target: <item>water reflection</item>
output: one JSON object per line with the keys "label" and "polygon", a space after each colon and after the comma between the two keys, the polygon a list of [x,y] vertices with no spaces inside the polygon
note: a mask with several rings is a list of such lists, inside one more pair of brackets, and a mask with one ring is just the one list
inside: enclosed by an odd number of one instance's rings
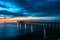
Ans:
{"label": "water reflection", "polygon": [[[17,30],[17,23],[5,23],[5,26],[4,23],[0,23],[0,39],[4,38],[8,38],[15,37],[19,35],[28,34],[26,33],[31,33],[31,28],[31,24],[26,24],[22,23],[21,26],[21,30],[19,30],[20,28],[20,26]],[[50,22],[52,23],[47,23],[49,25],[46,25],[46,23],[43,23],[42,22],[38,24],[34,24],[32,25],[33,29],[32,33],[33,31],[33,33],[37,33],[37,35],[41,36],[39,37],[43,36],[41,37],[44,38],[44,32],[45,32],[45,37],[48,38],[53,38],[58,37],[59,34],[60,36],[59,32],[60,34],[60,23],[54,23]],[[45,31],[44,31],[44,28],[46,28]],[[39,32],[40,33],[38,33],[38,32]],[[34,34],[34,36],[35,36],[35,35]]]}
{"label": "water reflection", "polygon": [[2,37],[7,38],[14,37],[18,35],[18,31],[16,27],[16,23],[5,23],[5,26],[4,23],[0,23],[0,38],[4,38]]}

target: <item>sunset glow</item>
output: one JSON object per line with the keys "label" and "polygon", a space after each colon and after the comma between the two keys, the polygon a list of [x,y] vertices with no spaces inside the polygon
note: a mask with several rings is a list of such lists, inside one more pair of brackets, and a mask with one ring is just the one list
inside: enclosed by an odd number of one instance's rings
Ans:
{"label": "sunset glow", "polygon": [[53,17],[17,17],[15,18],[4,18],[6,19],[2,18],[0,19],[0,23],[3,22],[16,22],[22,20],[27,20],[25,21],[32,20],[53,20],[57,18]]}

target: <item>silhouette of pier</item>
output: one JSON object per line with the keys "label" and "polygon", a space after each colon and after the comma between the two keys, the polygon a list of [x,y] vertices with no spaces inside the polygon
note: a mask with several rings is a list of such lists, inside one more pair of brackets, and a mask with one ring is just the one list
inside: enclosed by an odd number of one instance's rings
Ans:
{"label": "silhouette of pier", "polygon": [[[27,30],[26,31],[28,23],[30,26],[31,31],[30,29],[31,34],[32,32],[36,32],[34,30],[34,27],[38,27],[38,26],[41,28],[43,28],[44,35],[44,39],[48,38],[46,36],[47,33],[46,32],[47,27],[49,30],[51,27],[51,31],[52,29],[56,29],[57,27],[57,31],[60,32],[60,21],[58,20],[32,20],[26,21],[28,20],[24,20],[20,21],[17,21],[17,27],[19,30],[19,32],[22,28],[22,24],[24,24],[25,33]],[[40,28],[36,28],[38,29]],[[29,26],[28,25],[28,27],[29,27]],[[39,30],[37,30],[37,31],[38,31]]]}

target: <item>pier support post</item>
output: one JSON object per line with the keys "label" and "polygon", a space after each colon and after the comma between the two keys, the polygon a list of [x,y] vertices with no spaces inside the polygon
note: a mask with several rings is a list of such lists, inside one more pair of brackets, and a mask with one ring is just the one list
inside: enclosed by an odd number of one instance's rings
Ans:
{"label": "pier support post", "polygon": [[25,24],[25,33],[27,30],[26,31],[27,28],[27,24]]}
{"label": "pier support post", "polygon": [[21,29],[21,22],[20,24],[20,31]]}
{"label": "pier support post", "polygon": [[33,25],[31,23],[31,32],[33,32]]}
{"label": "pier support post", "polygon": [[19,25],[18,21],[17,24],[17,30],[19,26]]}
{"label": "pier support post", "polygon": [[21,23],[17,22],[17,29],[20,33],[21,29]]}
{"label": "pier support post", "polygon": [[47,26],[47,22],[44,24],[46,24],[44,28],[44,39],[46,39],[46,29],[48,25]]}

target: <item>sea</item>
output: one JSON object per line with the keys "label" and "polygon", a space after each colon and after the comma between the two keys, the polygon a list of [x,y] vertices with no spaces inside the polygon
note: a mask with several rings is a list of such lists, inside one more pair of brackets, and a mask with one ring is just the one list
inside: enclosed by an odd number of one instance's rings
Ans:
{"label": "sea", "polygon": [[26,30],[25,28],[25,24],[20,24],[22,25],[21,30],[18,26],[17,28],[17,23],[15,22],[9,22],[7,23],[0,23],[0,39],[4,39],[2,38],[6,39],[4,38],[9,39],[13,37],[16,37],[20,35],[27,34],[35,32],[36,34],[36,32],[40,32],[41,33],[37,35],[42,35],[44,39],[44,36],[48,38],[50,37],[55,38],[53,37],[58,37],[54,35],[60,35],[59,32],[60,34],[60,28],[59,30],[60,26],[59,24],[59,28],[57,23],[54,27],[54,25],[51,26],[51,24],[48,28],[48,26],[44,29],[43,25],[42,27],[41,24],[35,25],[37,24],[33,25],[33,32],[31,32],[31,25],[29,24],[27,24]]}

